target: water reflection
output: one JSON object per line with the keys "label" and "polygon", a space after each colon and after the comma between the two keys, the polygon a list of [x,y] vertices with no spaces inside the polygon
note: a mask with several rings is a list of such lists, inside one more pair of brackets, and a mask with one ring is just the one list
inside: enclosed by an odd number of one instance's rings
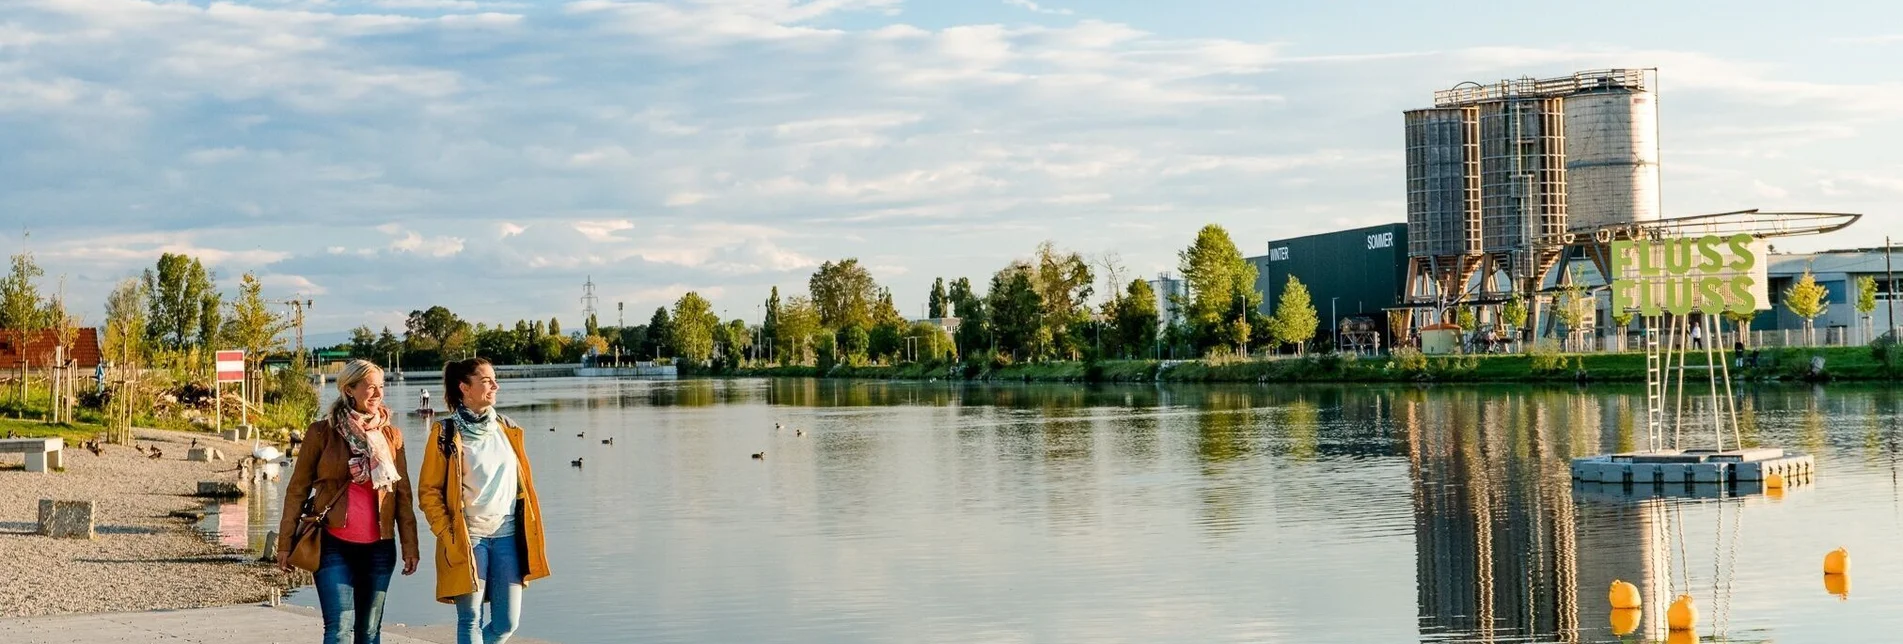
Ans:
{"label": "water reflection", "polygon": [[[1878,553],[1903,524],[1894,478],[1897,395],[1887,390],[1748,388],[1737,391],[1741,435],[1770,444],[1818,444],[1827,474],[1778,502],[1766,497],[1673,501],[1634,498],[1623,490],[1571,484],[1568,459],[1643,443],[1643,397],[1637,388],[1112,385],[1108,386],[780,380],[646,382],[554,380],[505,382],[508,413],[531,431],[556,577],[534,587],[523,634],[552,641],[1021,642],[1467,641],[1580,642],[1667,641],[1663,607],[1676,592],[1692,591],[1706,617],[1698,632],[1743,642],[1793,634],[1848,641],[1898,624],[1882,603],[1903,596],[1903,566],[1872,558],[1849,602],[1817,591],[1816,556],[1837,545]],[[431,600],[428,570],[393,583],[389,620],[440,624],[450,615]],[[1614,616],[1604,598],[1613,578],[1637,584],[1647,608]],[[1847,512],[1874,527],[1831,527],[1825,548],[1812,524],[1840,523]],[[587,470],[547,466],[587,455]],[[247,532],[276,522],[253,517]]]}

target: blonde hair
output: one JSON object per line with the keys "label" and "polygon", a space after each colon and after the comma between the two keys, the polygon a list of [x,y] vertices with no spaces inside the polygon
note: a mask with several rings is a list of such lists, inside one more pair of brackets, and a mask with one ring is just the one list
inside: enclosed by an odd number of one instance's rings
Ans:
{"label": "blonde hair", "polygon": [[362,359],[354,359],[347,363],[340,372],[337,379],[338,396],[332,402],[326,416],[333,419],[339,418],[347,411],[353,410],[347,390],[368,379],[371,375],[384,373],[382,369],[372,362]]}

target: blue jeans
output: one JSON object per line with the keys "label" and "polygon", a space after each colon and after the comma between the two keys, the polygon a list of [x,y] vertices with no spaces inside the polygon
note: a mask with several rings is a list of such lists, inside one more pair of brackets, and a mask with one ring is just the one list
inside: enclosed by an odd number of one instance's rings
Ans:
{"label": "blue jeans", "polygon": [[380,644],[380,629],[386,594],[397,560],[396,540],[388,539],[369,544],[357,544],[337,539],[326,531],[322,538],[319,569],[313,575],[323,616],[325,644],[345,644],[345,627],[350,627],[356,644]]}
{"label": "blue jeans", "polygon": [[[472,538],[473,561],[479,581],[477,592],[455,598],[458,618],[457,644],[500,644],[507,641],[516,629],[520,619],[523,576],[518,548],[519,533],[513,536],[490,538]],[[490,605],[486,624],[479,624],[481,613],[480,604],[486,599]]]}

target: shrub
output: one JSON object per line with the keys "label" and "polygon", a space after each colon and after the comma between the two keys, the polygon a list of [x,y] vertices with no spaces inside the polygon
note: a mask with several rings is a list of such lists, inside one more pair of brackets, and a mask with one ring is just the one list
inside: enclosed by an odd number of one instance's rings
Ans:
{"label": "shrub", "polygon": [[1401,346],[1390,352],[1390,361],[1389,368],[1403,373],[1414,374],[1422,374],[1426,372],[1428,367],[1428,361],[1426,355],[1418,349],[1411,346]]}

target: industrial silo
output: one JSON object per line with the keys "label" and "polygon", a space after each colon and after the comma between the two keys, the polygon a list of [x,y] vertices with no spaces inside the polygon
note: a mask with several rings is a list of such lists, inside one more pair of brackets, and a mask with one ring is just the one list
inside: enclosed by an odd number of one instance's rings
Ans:
{"label": "industrial silo", "polygon": [[1513,97],[1479,104],[1480,165],[1483,250],[1488,253],[1526,251],[1566,231],[1568,207],[1564,100],[1552,97]]}
{"label": "industrial silo", "polygon": [[1410,256],[1446,256],[1475,254],[1481,251],[1481,231],[1477,110],[1470,107],[1411,110],[1405,113],[1408,250]]}
{"label": "industrial silo", "polygon": [[1653,96],[1638,83],[1643,77],[1611,78],[1603,89],[1593,89],[1565,97],[1566,167],[1570,188],[1568,195],[1569,225],[1577,229],[1660,218],[1657,111]]}

